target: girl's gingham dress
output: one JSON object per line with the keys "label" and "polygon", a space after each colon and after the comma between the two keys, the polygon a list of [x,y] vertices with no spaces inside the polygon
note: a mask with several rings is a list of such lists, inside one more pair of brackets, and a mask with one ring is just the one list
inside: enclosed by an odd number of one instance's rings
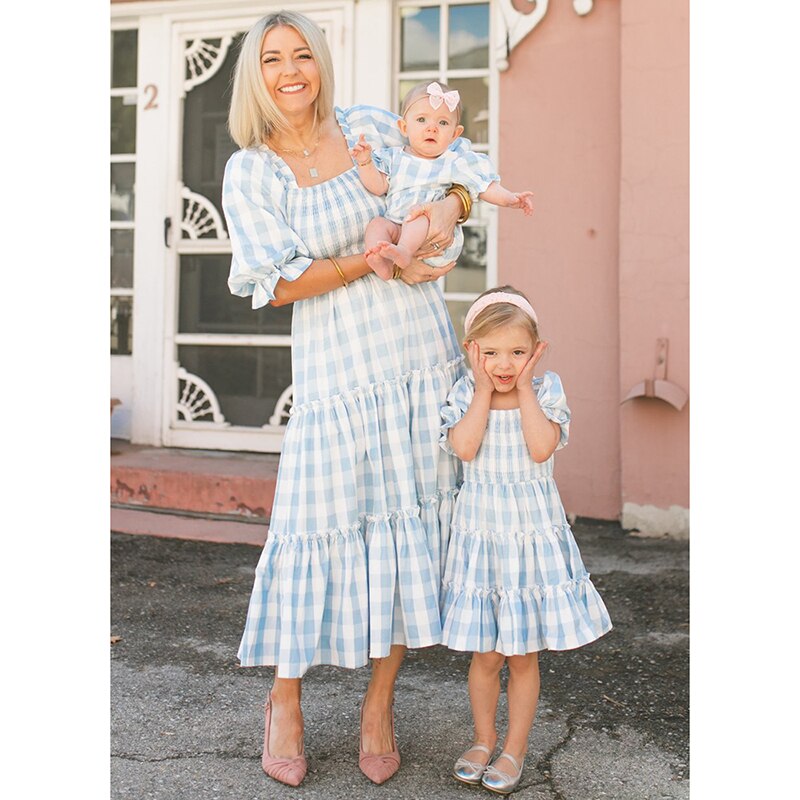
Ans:
{"label": "girl's gingham dress", "polygon": [[[494,181],[500,180],[487,156],[464,148],[469,140],[459,139],[455,149],[449,149],[436,159],[422,158],[409,153],[402,147],[388,147],[374,153],[373,157],[377,168],[387,175],[389,184],[386,196],[386,210],[383,216],[400,225],[414,205],[441,200],[452,183],[459,183],[467,189],[474,200]],[[457,259],[463,246],[463,232],[458,225],[455,230],[453,243],[440,253],[425,259],[425,263],[438,268]]]}
{"label": "girl's gingham dress", "polygon": [[[453,517],[442,589],[443,644],[454,650],[520,655],[545,649],[564,650],[582,646],[600,637],[612,627],[605,605],[591,582],[570,529],[553,476],[553,456],[541,464],[531,459],[523,436],[520,409],[500,410],[490,410],[487,428],[475,459],[464,463],[464,474]],[[570,416],[559,375],[549,371],[533,381],[543,413],[562,427],[558,450],[567,444]],[[451,453],[447,432],[465,415],[474,393],[474,381],[467,375],[455,383],[442,410],[441,446]]]}
{"label": "girl's gingham dress", "polygon": [[[420,647],[440,642],[439,591],[459,464],[439,449],[439,409],[453,383],[465,370],[441,290],[435,282],[409,286],[400,281],[383,281],[371,274],[334,291],[294,303],[292,330],[293,407],[284,438],[268,538],[258,564],[239,654],[242,666],[277,665],[279,677],[301,677],[309,666],[322,663],[354,668],[389,654],[392,643]],[[362,253],[364,231],[370,219],[383,212],[384,201],[365,190],[354,168],[322,184],[300,189],[290,169],[278,156],[265,147],[234,152],[226,167],[222,198],[234,252],[228,286],[234,294],[251,297],[255,309],[272,299],[277,279],[295,280],[314,259]],[[403,143],[394,116],[387,112],[362,106],[334,112],[350,148],[362,133],[374,148]]]}

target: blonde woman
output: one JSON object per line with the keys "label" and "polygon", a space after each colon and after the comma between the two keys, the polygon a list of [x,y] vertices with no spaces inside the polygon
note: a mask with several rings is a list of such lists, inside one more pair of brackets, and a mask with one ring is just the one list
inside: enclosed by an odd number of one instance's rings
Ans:
{"label": "blonde woman", "polygon": [[290,786],[300,784],[306,772],[300,699],[302,675],[316,663],[358,668],[372,660],[371,680],[361,708],[360,768],[374,783],[383,783],[401,764],[394,734],[393,685],[407,647],[417,648],[440,643],[439,586],[458,468],[457,461],[438,448],[439,409],[453,383],[464,373],[463,362],[437,279],[454,265],[434,269],[419,259],[451,244],[456,220],[469,212],[469,198],[459,191],[423,209],[431,221],[427,242],[398,280],[380,281],[364,260],[363,234],[370,219],[383,210],[385,200],[365,190],[349,151],[362,136],[375,148],[403,145],[394,114],[370,107],[334,108],[331,58],[323,34],[313,22],[296,13],[280,12],[263,17],[245,36],[236,69],[229,122],[231,134],[242,149],[232,155],[224,172],[223,203],[233,250],[229,287],[234,294],[252,297],[253,308],[294,303],[292,334],[293,410],[285,433],[269,536],[259,561],[239,655],[242,666],[275,665],[275,678],[265,706],[264,771]]}

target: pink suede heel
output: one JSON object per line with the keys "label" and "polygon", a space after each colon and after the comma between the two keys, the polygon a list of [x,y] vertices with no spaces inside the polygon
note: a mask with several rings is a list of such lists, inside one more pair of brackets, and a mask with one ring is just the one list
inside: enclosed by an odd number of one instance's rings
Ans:
{"label": "pink suede heel", "polygon": [[291,786],[298,786],[303,780],[307,771],[307,762],[304,753],[304,744],[303,751],[299,756],[292,758],[282,758],[272,757],[269,752],[269,741],[271,722],[271,695],[267,700],[265,706],[265,724],[264,745],[262,759],[262,768],[267,775],[278,781]]}
{"label": "pink suede heel", "polygon": [[361,713],[359,747],[359,768],[374,784],[382,784],[396,773],[400,766],[400,755],[396,744],[393,705],[391,710],[392,732],[392,740],[393,750],[388,753],[375,755],[364,753],[361,732],[363,725],[363,704],[362,702]]}

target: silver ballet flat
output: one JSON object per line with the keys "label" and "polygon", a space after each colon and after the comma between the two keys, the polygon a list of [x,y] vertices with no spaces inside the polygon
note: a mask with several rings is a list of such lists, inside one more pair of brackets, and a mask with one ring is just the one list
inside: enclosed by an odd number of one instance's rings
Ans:
{"label": "silver ballet flat", "polygon": [[481,783],[482,776],[488,765],[472,761],[465,758],[466,753],[473,751],[482,751],[491,757],[491,752],[488,747],[478,744],[471,747],[455,762],[452,774],[455,779],[463,783],[471,785],[477,785]]}
{"label": "silver ballet flat", "polygon": [[[517,789],[521,780],[524,763],[524,757],[520,765],[513,756],[503,751],[494,762],[484,770],[481,780],[481,785],[485,788],[499,794],[508,794]],[[517,769],[517,774],[513,777],[497,768],[494,764],[502,757],[508,759]]]}

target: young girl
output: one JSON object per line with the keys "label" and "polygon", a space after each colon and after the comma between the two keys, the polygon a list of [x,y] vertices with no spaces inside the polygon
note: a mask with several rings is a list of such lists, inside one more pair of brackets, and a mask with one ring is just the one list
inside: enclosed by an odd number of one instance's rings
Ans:
{"label": "young girl", "polygon": [[[437,83],[423,82],[412,88],[405,97],[398,125],[400,132],[410,140],[408,146],[384,148],[373,152],[363,134],[350,152],[357,164],[360,178],[365,187],[375,195],[386,195],[386,215],[372,219],[365,232],[366,262],[384,281],[393,277],[394,266],[405,268],[428,237],[428,218],[423,214],[405,221],[412,207],[443,198],[447,189],[454,183],[464,185],[471,195],[495,205],[522,209],[528,217],[533,213],[532,192],[513,193],[502,187],[488,157],[468,150],[458,152],[449,148],[465,130],[459,123],[461,109],[459,93]],[[443,266],[457,259],[463,243],[463,232],[456,227],[454,242],[443,251],[424,261],[432,266]]]}
{"label": "young girl", "polygon": [[[465,376],[455,383],[442,410],[442,447],[465,461],[463,483],[454,510],[442,589],[443,644],[454,650],[473,651],[468,683],[474,726],[474,744],[455,762],[453,777],[505,795],[517,788],[521,778],[528,737],[537,706],[539,690],[538,650],[569,650],[593,641],[612,628],[608,613],[583,564],[553,480],[553,452],[567,444],[570,414],[559,376],[552,371],[534,379],[534,368],[548,345],[540,340],[536,313],[523,294],[507,285],[482,294],[468,311],[465,322],[465,343],[474,377]],[[508,693],[509,726],[500,756],[490,763],[497,741],[495,720],[500,688],[499,672],[506,661],[509,668]]]}

